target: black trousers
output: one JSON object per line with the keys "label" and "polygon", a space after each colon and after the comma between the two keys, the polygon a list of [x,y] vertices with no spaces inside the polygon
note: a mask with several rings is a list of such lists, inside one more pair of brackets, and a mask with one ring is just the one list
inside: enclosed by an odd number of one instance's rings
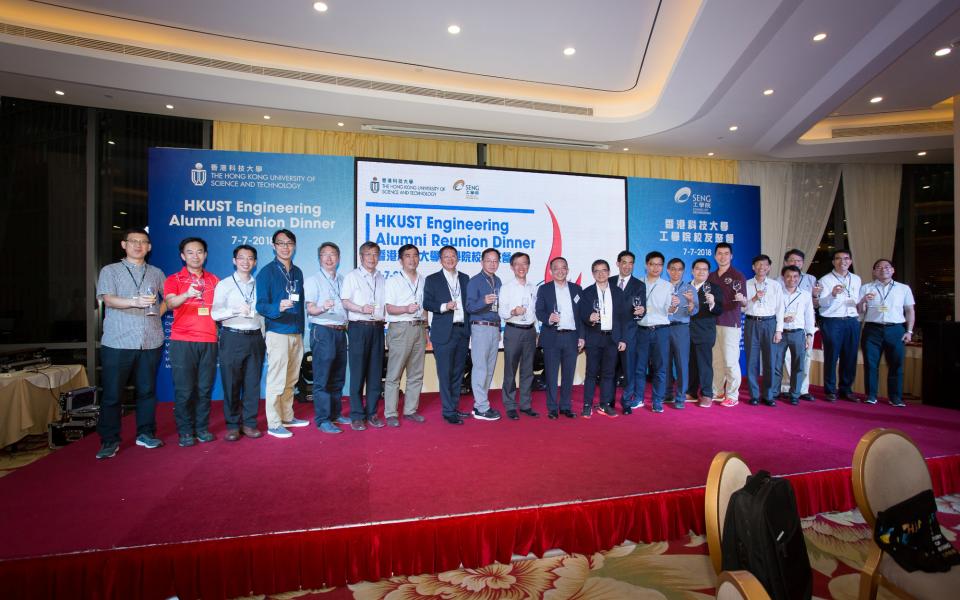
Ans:
{"label": "black trousers", "polygon": [[194,342],[171,340],[169,347],[169,357],[171,363],[175,397],[174,413],[178,434],[189,435],[208,431],[212,390],[216,374],[218,345],[214,342]]}
{"label": "black trousers", "polygon": [[219,350],[221,379],[224,393],[223,410],[227,430],[238,430],[241,425],[256,429],[260,395],[261,379],[265,353],[265,344],[263,334],[258,329],[251,334],[238,333],[222,327],[219,340]]}
{"label": "black trousers", "polygon": [[586,367],[583,388],[583,407],[592,407],[597,377],[600,376],[600,404],[611,408],[615,402],[615,383],[614,379],[618,355],[617,347],[611,335],[603,335],[596,344],[586,346]]}
{"label": "black trousers", "polygon": [[[363,324],[359,325],[355,322],[348,325],[349,357],[349,367],[350,379],[349,386],[350,394],[351,420],[362,420],[376,416],[382,389],[384,350],[384,327],[382,323],[369,325]],[[364,391],[367,399],[364,404]]]}
{"label": "black trousers", "polygon": [[457,415],[466,360],[469,349],[470,330],[468,325],[454,325],[449,339],[443,343],[433,343],[433,353],[435,357],[440,395],[442,404],[442,413],[444,417],[451,417]]}

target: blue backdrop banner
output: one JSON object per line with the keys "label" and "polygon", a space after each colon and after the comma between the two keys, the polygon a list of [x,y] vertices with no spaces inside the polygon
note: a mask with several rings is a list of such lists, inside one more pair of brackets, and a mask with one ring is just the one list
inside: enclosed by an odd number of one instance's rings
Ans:
{"label": "blue backdrop banner", "polygon": [[[257,248],[260,268],[274,259],[270,236],[278,229],[287,228],[297,235],[297,251],[294,260],[308,278],[318,270],[317,249],[321,241],[332,241],[341,247],[343,262],[341,270],[353,269],[354,211],[354,159],[350,157],[153,148],[149,156],[149,227],[152,244],[150,262],[169,275],[183,268],[177,247],[181,239],[192,236],[201,237],[208,243],[207,270],[221,278],[233,273],[232,250],[236,245],[247,244]],[[174,399],[166,347],[158,378],[157,396],[162,402]],[[163,319],[168,337],[173,314],[169,313]],[[222,398],[219,375],[213,397]]]}

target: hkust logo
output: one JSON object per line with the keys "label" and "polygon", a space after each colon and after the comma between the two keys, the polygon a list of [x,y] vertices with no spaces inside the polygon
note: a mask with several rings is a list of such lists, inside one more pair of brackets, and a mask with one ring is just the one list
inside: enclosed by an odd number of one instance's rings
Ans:
{"label": "hkust logo", "polygon": [[370,189],[372,193],[378,193],[380,189],[380,183],[377,178],[378,177],[373,177],[370,183]]}
{"label": "hkust logo", "polygon": [[461,191],[464,189],[465,185],[465,181],[462,179],[455,181],[452,187],[454,191]]}
{"label": "hkust logo", "polygon": [[683,204],[687,202],[690,198],[692,194],[692,191],[690,187],[682,187],[675,192],[674,201],[678,204]]}
{"label": "hkust logo", "polygon": [[207,178],[207,171],[203,168],[203,164],[198,162],[195,166],[191,171],[191,179],[192,183],[196,186],[201,186],[205,185]]}
{"label": "hkust logo", "polygon": [[453,183],[452,187],[454,191],[465,191],[465,199],[479,199],[480,189],[479,185],[472,185],[467,183],[462,178]]}
{"label": "hkust logo", "polygon": [[675,203],[682,204],[690,203],[692,214],[705,215],[711,214],[712,206],[712,199],[710,194],[694,193],[691,187],[685,186],[680,188],[675,192],[674,199]]}

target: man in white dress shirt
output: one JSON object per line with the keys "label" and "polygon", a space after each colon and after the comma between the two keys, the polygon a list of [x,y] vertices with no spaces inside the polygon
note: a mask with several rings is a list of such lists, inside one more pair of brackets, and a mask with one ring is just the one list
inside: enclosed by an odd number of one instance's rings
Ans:
{"label": "man in white dress shirt", "polygon": [[[502,397],[507,416],[510,420],[518,420],[520,412],[532,417],[538,417],[539,413],[533,410],[531,405],[533,378],[533,363],[537,339],[535,308],[536,286],[526,280],[531,260],[528,254],[519,251],[511,256],[510,267],[514,274],[514,279],[503,285],[500,291],[499,315],[506,322],[503,336],[504,356],[504,374],[502,388]],[[517,397],[518,386],[516,379],[519,368],[519,403]]]}
{"label": "man in white dress shirt", "polygon": [[875,261],[873,268],[874,281],[861,287],[858,309],[865,317],[862,341],[865,371],[866,404],[876,404],[878,389],[878,372],[881,355],[885,356],[888,369],[887,392],[890,404],[896,407],[905,407],[903,400],[903,368],[905,349],[904,344],[912,340],[915,317],[915,303],[911,288],[907,284],[893,282],[894,269],[892,264],[887,258]]}
{"label": "man in white dress shirt", "polygon": [[342,302],[347,311],[349,323],[348,327],[350,383],[351,429],[361,431],[366,429],[365,422],[376,429],[385,426],[377,414],[382,378],[384,351],[384,318],[385,278],[377,268],[381,249],[378,244],[368,241],[359,247],[360,266],[343,277]]}
{"label": "man in white dress shirt", "polygon": [[797,405],[802,394],[802,381],[808,379],[805,365],[810,363],[806,357],[811,347],[815,329],[815,319],[811,293],[800,288],[802,273],[799,267],[791,264],[780,270],[784,288],[784,314],[783,335],[780,343],[774,345],[773,361],[776,380],[772,392],[776,390],[777,383],[781,378],[775,370],[784,363],[784,355],[788,350],[790,354],[790,369],[788,373],[788,388],[787,397],[792,405]]}
{"label": "man in white dress shirt", "polygon": [[400,381],[405,371],[407,380],[404,395],[404,419],[418,423],[424,422],[424,417],[418,413],[419,399],[422,387],[426,346],[426,317],[423,307],[424,279],[417,271],[420,259],[419,249],[415,245],[405,244],[397,251],[403,271],[387,280],[385,300],[386,308],[388,361],[384,389],[384,414],[387,426],[400,427],[398,408]]}
{"label": "man in white dress shirt", "polygon": [[[853,263],[849,250],[839,249],[834,251],[832,256],[833,270],[820,279],[821,290],[819,302],[822,321],[824,388],[827,402],[835,402],[838,396],[843,399],[856,401],[852,388],[856,374],[860,326],[857,303],[860,298],[861,278],[850,271]],[[839,365],[839,386],[838,383],[838,363]]]}
{"label": "man in white dress shirt", "polygon": [[233,262],[236,268],[234,275],[217,282],[211,309],[211,319],[220,323],[219,346],[219,361],[224,398],[223,409],[227,431],[225,441],[239,441],[241,426],[243,435],[252,439],[261,437],[262,433],[257,427],[261,377],[265,351],[265,345],[262,329],[262,318],[256,312],[256,283],[251,274],[257,263],[257,251],[253,246],[241,245],[233,249]]}
{"label": "man in white dress shirt", "polygon": [[[761,254],[753,259],[752,264],[755,276],[747,281],[747,301],[745,309],[744,341],[748,374],[748,384],[750,395],[749,405],[757,406],[761,401],[768,406],[776,406],[775,398],[779,391],[779,379],[774,375],[773,356],[773,346],[781,342],[783,327],[783,290],[778,282],[767,277],[771,266],[771,260],[768,255]],[[760,383],[761,367],[763,375],[762,387]],[[778,365],[775,370],[781,371]],[[775,378],[777,386],[773,386]]]}

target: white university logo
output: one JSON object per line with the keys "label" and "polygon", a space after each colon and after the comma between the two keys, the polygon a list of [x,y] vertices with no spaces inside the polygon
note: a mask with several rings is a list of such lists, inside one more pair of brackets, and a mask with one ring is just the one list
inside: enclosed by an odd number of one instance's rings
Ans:
{"label": "white university logo", "polygon": [[675,192],[674,201],[678,204],[682,204],[687,202],[690,198],[692,194],[692,191],[690,187],[682,187]]}
{"label": "white university logo", "polygon": [[205,184],[207,177],[207,172],[203,167],[202,163],[196,163],[195,168],[191,170],[191,179],[192,183],[196,186],[202,186]]}

